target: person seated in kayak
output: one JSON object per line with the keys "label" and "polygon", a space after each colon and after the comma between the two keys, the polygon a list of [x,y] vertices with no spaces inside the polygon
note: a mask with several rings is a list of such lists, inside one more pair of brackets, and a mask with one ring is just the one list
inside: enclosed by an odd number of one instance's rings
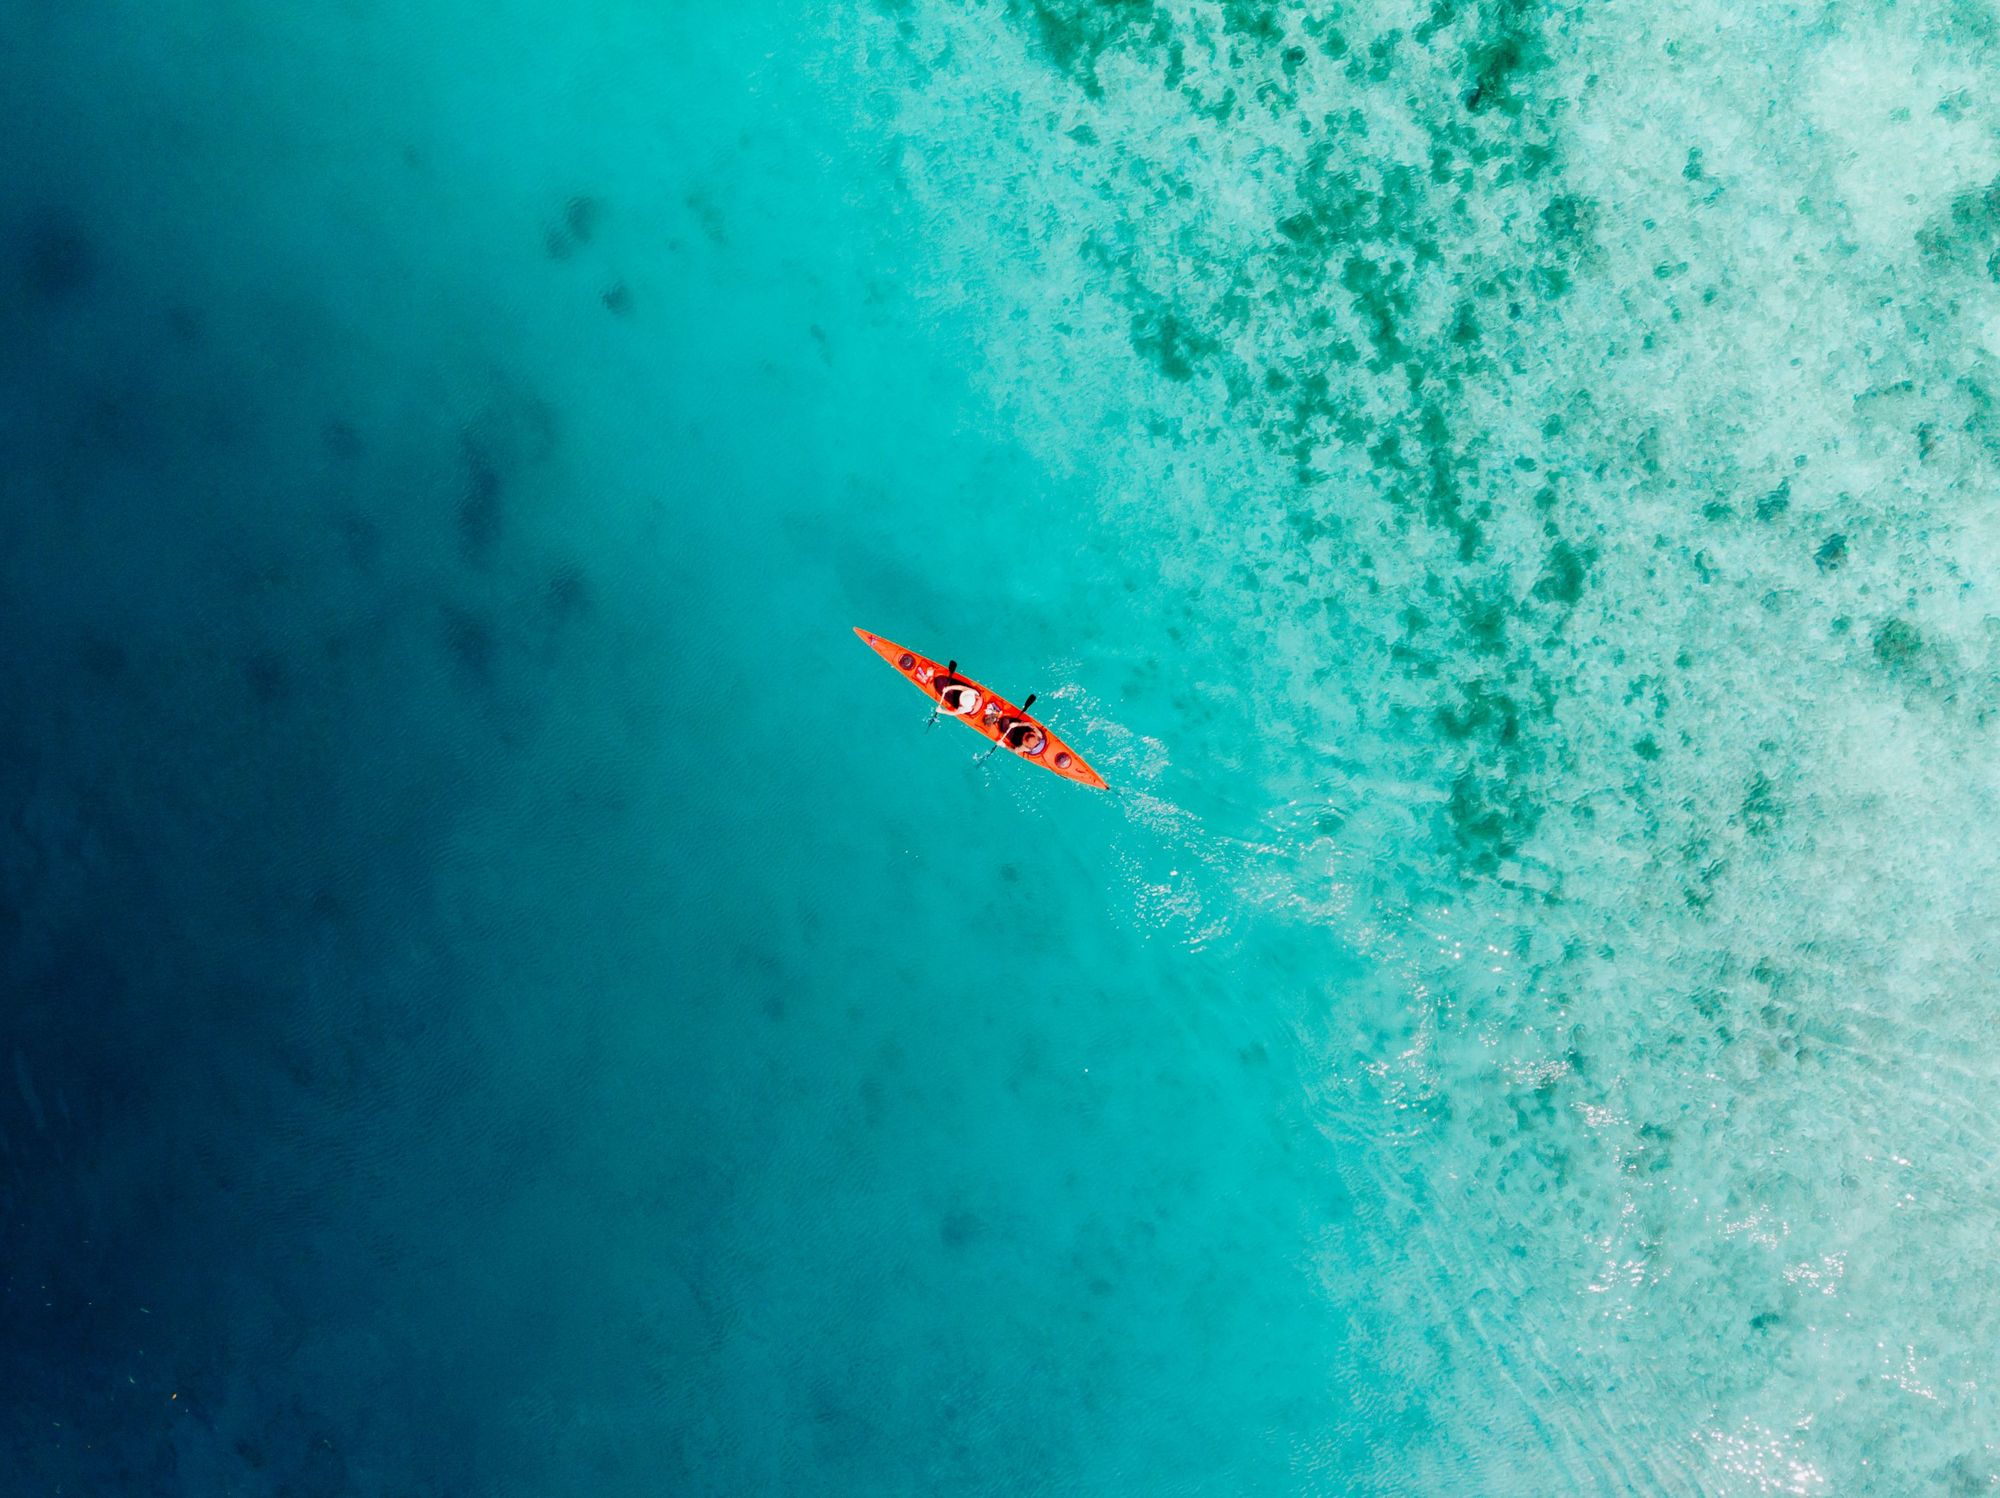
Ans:
{"label": "person seated in kayak", "polygon": [[[1016,752],[1031,757],[1039,754],[1046,743],[1046,735],[1039,725],[1027,717],[1008,716],[1001,720],[999,741]],[[1020,708],[1020,713],[1025,715],[1036,699],[1036,694],[1030,694]]]}
{"label": "person seated in kayak", "polygon": [[955,716],[967,716],[980,706],[981,694],[977,688],[955,677],[956,661],[952,660],[930,683],[936,694],[936,704],[926,727],[934,725],[940,711]]}

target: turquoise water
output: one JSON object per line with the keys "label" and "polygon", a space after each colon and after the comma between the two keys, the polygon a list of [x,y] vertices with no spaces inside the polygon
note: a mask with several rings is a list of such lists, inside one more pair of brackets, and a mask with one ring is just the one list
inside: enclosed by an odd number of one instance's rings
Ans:
{"label": "turquoise water", "polygon": [[[4,1489],[28,1493],[649,1495],[663,1493],[1972,1493],[1998,1484],[1994,911],[2000,210],[1995,22],[1976,6],[1320,7],[1233,3],[277,4],[0,1],[0,109],[12,186],[0,211],[0,1194]],[[1113,784],[1102,797],[976,752],[852,639],[858,623],[1026,694]]]}

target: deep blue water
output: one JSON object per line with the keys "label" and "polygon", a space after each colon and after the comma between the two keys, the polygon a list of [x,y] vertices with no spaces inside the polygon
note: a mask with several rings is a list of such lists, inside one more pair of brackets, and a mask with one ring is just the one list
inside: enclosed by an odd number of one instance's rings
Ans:
{"label": "deep blue water", "polygon": [[[0,0],[0,1290],[0,1493],[353,1495],[1984,1492],[2000,1480],[1994,1239],[1996,551],[2000,136],[1992,22],[1961,7],[1660,9],[1151,3],[341,4]],[[852,639],[858,623],[1038,700],[1114,787],[1100,796],[976,751]]]}

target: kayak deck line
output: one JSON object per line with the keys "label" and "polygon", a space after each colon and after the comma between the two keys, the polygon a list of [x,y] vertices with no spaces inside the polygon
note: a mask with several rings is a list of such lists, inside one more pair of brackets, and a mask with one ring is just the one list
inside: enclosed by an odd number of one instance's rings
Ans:
{"label": "kayak deck line", "polygon": [[1070,747],[1031,714],[960,672],[949,671],[945,665],[857,626],[853,631],[880,656],[935,703],[941,716],[956,717],[1002,748],[1063,778],[1098,789],[1109,789],[1105,781]]}

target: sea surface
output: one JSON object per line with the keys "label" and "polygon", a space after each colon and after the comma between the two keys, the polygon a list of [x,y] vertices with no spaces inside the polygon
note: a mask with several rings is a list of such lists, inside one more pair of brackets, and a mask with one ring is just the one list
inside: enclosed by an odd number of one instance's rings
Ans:
{"label": "sea surface", "polygon": [[[2000,1478],[2000,13],[1974,0],[1276,4],[1276,0],[0,0],[0,1494],[293,1498],[651,1498],[655,1495],[1971,1495]],[[1112,784],[1100,795],[979,749],[853,639],[860,624],[1037,703]]]}

